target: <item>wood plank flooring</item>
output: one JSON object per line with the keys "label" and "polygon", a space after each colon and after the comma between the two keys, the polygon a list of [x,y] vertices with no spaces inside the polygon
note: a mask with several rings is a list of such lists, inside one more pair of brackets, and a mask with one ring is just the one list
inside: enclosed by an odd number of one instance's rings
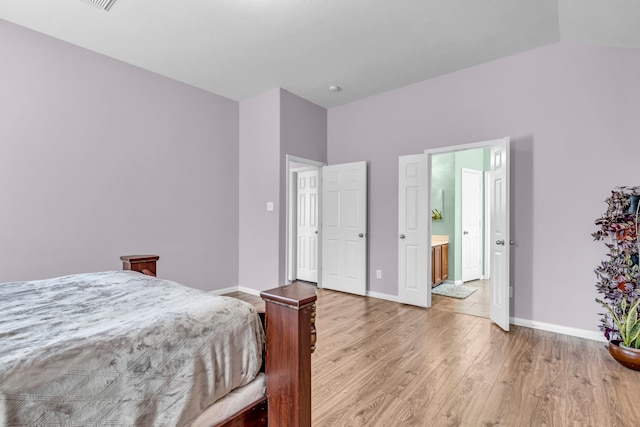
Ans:
{"label": "wood plank flooring", "polygon": [[477,288],[478,290],[465,299],[459,299],[432,294],[432,307],[464,314],[468,314],[482,317],[489,318],[490,308],[490,284],[488,280],[477,280],[468,282],[463,285]]}
{"label": "wood plank flooring", "polygon": [[[555,426],[631,427],[640,425],[640,373],[622,367],[610,357],[602,343],[512,325],[512,332],[505,333],[485,318],[456,313],[444,308],[423,309],[387,301],[318,289],[317,327],[318,339],[316,352],[312,356],[312,408],[313,426],[480,426],[484,427]],[[233,294],[254,303],[260,300],[250,294]]]}

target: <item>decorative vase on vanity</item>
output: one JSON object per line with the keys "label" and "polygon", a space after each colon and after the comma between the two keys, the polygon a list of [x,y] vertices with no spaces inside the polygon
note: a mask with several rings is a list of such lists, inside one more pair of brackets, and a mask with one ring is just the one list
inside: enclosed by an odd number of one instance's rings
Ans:
{"label": "decorative vase on vanity", "polygon": [[616,187],[607,200],[608,208],[605,214],[594,222],[600,229],[592,234],[595,240],[603,240],[609,251],[607,257],[595,270],[597,278],[596,288],[602,297],[595,300],[607,309],[602,315],[600,328],[609,342],[608,348],[612,357],[624,366],[631,369],[640,370],[640,321],[638,317],[638,309],[640,305],[640,277],[638,251],[638,215],[640,207],[640,187]]}

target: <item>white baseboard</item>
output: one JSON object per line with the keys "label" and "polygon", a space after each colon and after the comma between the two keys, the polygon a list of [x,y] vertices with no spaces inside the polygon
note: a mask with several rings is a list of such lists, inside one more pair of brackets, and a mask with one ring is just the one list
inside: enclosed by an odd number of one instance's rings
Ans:
{"label": "white baseboard", "polygon": [[399,296],[375,292],[371,291],[367,291],[367,296],[373,298],[386,300],[394,302],[399,303],[401,302],[399,298]]}
{"label": "white baseboard", "polygon": [[208,292],[217,295],[222,295],[228,293],[235,292],[239,290],[239,287],[237,286],[232,286],[234,287],[223,288],[225,289],[219,289],[210,291]]}
{"label": "white baseboard", "polygon": [[602,342],[607,342],[602,332],[597,331],[593,331],[575,328],[552,324],[541,322],[525,319],[510,317],[510,323],[517,326],[521,326],[551,332],[587,339]]}
{"label": "white baseboard", "polygon": [[[514,325],[551,332],[587,339],[602,342],[606,342],[604,335],[598,331],[593,331],[575,328],[559,325],[519,318],[511,317],[509,322]],[[401,302],[398,296],[375,292],[371,291],[367,291],[367,296],[369,297],[391,301],[392,302],[401,303]]]}

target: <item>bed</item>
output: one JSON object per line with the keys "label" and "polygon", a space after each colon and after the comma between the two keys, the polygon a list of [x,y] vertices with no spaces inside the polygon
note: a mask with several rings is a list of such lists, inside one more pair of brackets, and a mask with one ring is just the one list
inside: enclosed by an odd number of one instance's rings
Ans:
{"label": "bed", "polygon": [[79,425],[256,426],[310,426],[310,354],[315,343],[315,292],[313,287],[295,283],[261,293],[265,303],[265,313],[258,313],[254,307],[237,299],[216,296],[155,277],[157,256],[123,256],[123,271],[83,274],[38,281],[0,284],[0,425]]}

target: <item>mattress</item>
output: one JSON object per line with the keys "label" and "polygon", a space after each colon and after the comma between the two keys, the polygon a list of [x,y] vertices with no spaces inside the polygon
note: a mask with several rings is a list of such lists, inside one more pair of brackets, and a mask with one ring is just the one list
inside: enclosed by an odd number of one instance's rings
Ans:
{"label": "mattress", "polygon": [[48,280],[0,284],[0,425],[137,426],[186,426],[208,407],[231,391],[252,381],[261,367],[264,336],[258,315],[252,306],[240,300],[217,296],[131,271],[118,271],[67,276]]}
{"label": "mattress", "polygon": [[253,404],[265,396],[266,388],[266,379],[264,373],[259,373],[251,383],[236,389],[217,401],[211,406],[201,413],[188,427],[212,427],[235,415],[248,406]]}

